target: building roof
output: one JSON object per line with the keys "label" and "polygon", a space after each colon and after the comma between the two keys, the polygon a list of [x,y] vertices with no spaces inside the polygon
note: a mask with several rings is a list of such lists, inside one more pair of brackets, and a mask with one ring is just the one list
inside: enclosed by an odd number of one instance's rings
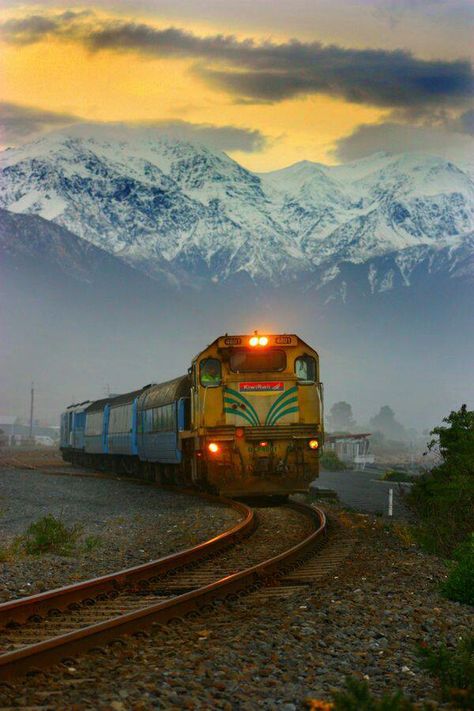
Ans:
{"label": "building roof", "polygon": [[372,433],[359,433],[355,434],[347,433],[326,433],[325,438],[326,441],[344,440],[344,439],[355,440],[369,437]]}

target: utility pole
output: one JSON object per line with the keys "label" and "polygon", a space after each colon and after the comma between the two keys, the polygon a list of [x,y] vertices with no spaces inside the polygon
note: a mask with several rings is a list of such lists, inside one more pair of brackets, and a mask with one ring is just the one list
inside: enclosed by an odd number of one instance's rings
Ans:
{"label": "utility pole", "polygon": [[30,398],[30,424],[29,437],[31,443],[33,440],[33,427],[34,405],[34,383],[33,381],[31,385]]}

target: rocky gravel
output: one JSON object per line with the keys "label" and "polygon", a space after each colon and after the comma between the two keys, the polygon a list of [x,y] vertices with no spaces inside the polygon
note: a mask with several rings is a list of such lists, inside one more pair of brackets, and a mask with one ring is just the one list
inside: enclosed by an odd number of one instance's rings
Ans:
{"label": "rocky gravel", "polygon": [[[0,564],[0,601],[31,594],[146,562],[204,541],[230,527],[239,520],[238,513],[227,507],[190,496],[178,494],[139,482],[125,481],[110,477],[47,475],[35,470],[0,470],[0,547],[4,560]],[[51,555],[31,556],[12,551],[12,545],[26,530],[29,524],[51,513],[69,526],[79,525],[81,533],[74,554],[70,556]]]}
{"label": "rocky gravel", "polygon": [[417,666],[416,643],[455,642],[472,627],[472,608],[446,600],[438,593],[438,583],[446,573],[445,564],[437,557],[428,555],[405,543],[394,527],[382,525],[374,519],[341,514],[332,526],[331,536],[337,538],[357,537],[357,545],[343,566],[316,587],[310,587],[288,598],[274,598],[261,607],[252,595],[197,619],[151,631],[149,639],[128,640],[122,645],[82,656],[66,666],[57,666],[47,673],[0,689],[0,702],[7,706],[42,706],[61,709],[113,709],[119,711],[150,709],[281,709],[285,711],[307,708],[309,699],[329,699],[332,690],[343,686],[346,677],[352,675],[367,679],[373,692],[380,694],[400,688],[414,702],[432,702],[432,708],[453,708],[438,701],[436,682]]}

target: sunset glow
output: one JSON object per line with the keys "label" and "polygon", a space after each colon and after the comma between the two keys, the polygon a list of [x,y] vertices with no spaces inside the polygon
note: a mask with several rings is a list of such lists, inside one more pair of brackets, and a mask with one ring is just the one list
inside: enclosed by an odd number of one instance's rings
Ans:
{"label": "sunset glow", "polygon": [[[285,3],[237,3],[232,13],[230,3],[203,3],[190,1],[181,3],[139,3],[105,2],[79,9],[72,3],[29,5],[7,2],[1,26],[2,98],[11,117],[1,142],[5,146],[28,140],[36,133],[73,122],[173,122],[239,129],[250,140],[223,147],[232,157],[253,170],[271,170],[304,159],[333,163],[357,153],[360,132],[369,133],[369,145],[377,149],[377,129],[419,132],[421,151],[426,128],[436,132],[437,144],[465,148],[469,139],[463,123],[468,107],[472,75],[468,60],[469,44],[459,8],[469,14],[469,4],[459,4],[456,12],[444,7],[444,36],[433,10],[424,15],[408,6],[395,11],[391,3],[366,2],[362,7],[347,3],[345,12],[333,13],[323,0],[310,7],[298,1],[291,15]],[[456,29],[458,36],[455,55],[448,39]],[[349,39],[348,21],[358,13],[361,23],[352,25]],[[424,39],[413,33],[413,27],[425,27]],[[432,35],[431,47],[426,44],[426,31]],[[371,27],[373,40],[367,38]]]}

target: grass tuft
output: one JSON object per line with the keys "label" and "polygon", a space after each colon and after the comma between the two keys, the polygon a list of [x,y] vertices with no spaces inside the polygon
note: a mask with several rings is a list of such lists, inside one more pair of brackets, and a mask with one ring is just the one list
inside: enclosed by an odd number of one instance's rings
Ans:
{"label": "grass tuft", "polygon": [[86,537],[84,541],[83,547],[85,552],[90,552],[102,546],[103,543],[101,537],[96,535],[91,535]]}
{"label": "grass tuft", "polygon": [[50,514],[48,514],[30,525],[27,530],[25,535],[21,537],[20,542],[26,553],[34,555],[39,555],[45,553],[54,553],[60,555],[71,555],[74,551],[75,545],[80,535],[81,531],[79,526],[68,527],[59,519]]}
{"label": "grass tuft", "polygon": [[366,681],[361,681],[354,678],[350,678],[346,680],[345,690],[333,693],[333,703],[332,707],[333,711],[414,711],[414,707],[412,703],[405,699],[399,690],[389,695],[385,695],[379,699],[373,696]]}

